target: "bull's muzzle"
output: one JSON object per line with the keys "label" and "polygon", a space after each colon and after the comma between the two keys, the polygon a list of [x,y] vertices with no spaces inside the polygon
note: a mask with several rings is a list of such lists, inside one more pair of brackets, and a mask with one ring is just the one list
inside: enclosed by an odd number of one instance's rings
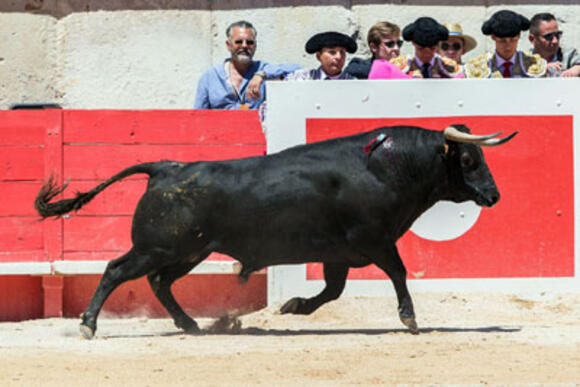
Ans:
{"label": "bull's muzzle", "polygon": [[488,207],[493,207],[498,202],[500,198],[500,194],[496,189],[495,191],[487,193],[478,192],[476,196],[476,203],[481,206]]}
{"label": "bull's muzzle", "polygon": [[500,197],[500,196],[499,192],[496,192],[489,197],[488,202],[488,207],[492,207],[499,201]]}

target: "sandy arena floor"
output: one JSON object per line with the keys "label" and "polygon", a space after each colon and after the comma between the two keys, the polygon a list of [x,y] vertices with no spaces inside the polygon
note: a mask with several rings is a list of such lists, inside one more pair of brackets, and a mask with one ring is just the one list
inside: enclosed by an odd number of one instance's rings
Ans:
{"label": "sandy arena floor", "polygon": [[580,294],[542,294],[528,297],[502,294],[414,294],[417,319],[422,334],[415,336],[407,333],[398,320],[394,298],[343,298],[326,305],[310,316],[279,315],[273,307],[220,324],[208,319],[197,320],[205,329],[202,335],[191,336],[180,333],[169,319],[132,318],[128,319],[100,318],[96,339],[89,341],[79,338],[77,319],[53,319],[0,324],[0,378],[2,386],[109,386],[258,385],[275,386],[313,385],[332,386],[342,384],[377,385],[402,383],[409,384],[491,384],[578,385],[580,381]]}

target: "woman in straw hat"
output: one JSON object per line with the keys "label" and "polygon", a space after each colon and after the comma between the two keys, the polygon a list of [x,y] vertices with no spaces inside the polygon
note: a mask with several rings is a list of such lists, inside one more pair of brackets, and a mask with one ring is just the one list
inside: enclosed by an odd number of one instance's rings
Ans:
{"label": "woman in straw hat", "polygon": [[449,31],[434,19],[430,17],[420,17],[412,23],[406,26],[403,30],[403,38],[407,41],[411,41],[415,49],[414,55],[399,56],[390,60],[391,63],[398,67],[401,71],[414,78],[463,78],[463,72],[461,68],[454,60],[440,56],[437,52],[439,42],[447,40]]}
{"label": "woman in straw hat", "polygon": [[449,35],[447,40],[439,42],[438,53],[442,56],[452,59],[459,64],[462,64],[462,56],[476,47],[477,43],[474,38],[464,33],[460,24],[456,23],[444,23],[443,25],[448,29]]}

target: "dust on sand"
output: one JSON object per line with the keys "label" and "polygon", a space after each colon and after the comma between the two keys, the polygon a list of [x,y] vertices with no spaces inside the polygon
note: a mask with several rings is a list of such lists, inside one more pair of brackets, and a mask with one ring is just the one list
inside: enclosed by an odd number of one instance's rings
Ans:
{"label": "dust on sand", "polygon": [[79,339],[77,319],[52,319],[0,324],[0,371],[2,386],[78,386],[243,385],[280,385],[397,384],[533,384],[574,385],[580,381],[580,294],[555,294],[519,295],[469,293],[419,294],[413,295],[420,332],[417,336],[409,334],[398,320],[395,300],[391,298],[342,298],[326,305],[310,316],[279,315],[273,307],[243,316],[228,315],[218,320],[197,319],[204,331],[197,335],[183,335],[169,319],[119,318],[101,318],[95,339],[91,341]]}

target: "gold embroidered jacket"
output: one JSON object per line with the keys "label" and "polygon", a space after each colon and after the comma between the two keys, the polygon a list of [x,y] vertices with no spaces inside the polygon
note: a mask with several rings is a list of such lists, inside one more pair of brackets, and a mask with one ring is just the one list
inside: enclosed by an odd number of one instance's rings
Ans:
{"label": "gold embroidered jacket", "polygon": [[[430,78],[454,78],[462,76],[462,69],[454,60],[435,54],[435,60],[434,65],[430,67]],[[406,56],[401,56],[391,59],[390,62],[394,64],[402,71],[415,78],[422,78],[421,69],[414,59],[414,55],[408,55]]]}
{"label": "gold embroidered jacket", "polygon": [[[521,51],[517,51],[514,65],[510,70],[513,77],[533,78],[546,77],[547,75],[546,68],[547,64],[545,60],[540,57],[539,54],[533,54]],[[487,53],[471,59],[464,65],[466,78],[503,78],[503,69],[497,68],[495,53]]]}

